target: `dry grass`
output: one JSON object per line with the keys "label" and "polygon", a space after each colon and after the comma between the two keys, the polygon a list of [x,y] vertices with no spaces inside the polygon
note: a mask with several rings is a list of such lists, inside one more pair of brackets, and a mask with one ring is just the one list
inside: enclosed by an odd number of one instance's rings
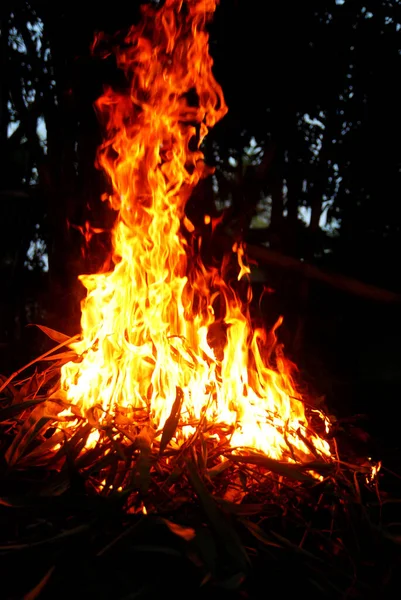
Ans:
{"label": "dry grass", "polygon": [[[231,430],[200,419],[193,434],[179,449],[174,443],[181,402],[180,391],[163,431],[155,433],[145,413],[138,412],[135,425],[116,414],[105,421],[96,407],[67,431],[57,429],[58,414],[66,404],[49,398],[58,382],[60,365],[73,358],[66,336],[42,327],[58,346],[0,383],[1,472],[0,485],[0,545],[3,597],[10,598],[122,598],[197,597],[263,598],[272,590],[285,598],[302,592],[317,598],[392,598],[399,561],[400,525],[392,518],[401,500],[379,491],[379,479],[386,481],[386,471],[370,481],[371,463],[348,449],[346,458],[341,453],[341,428],[337,428],[337,440],[331,440],[338,458],[329,461],[317,453],[314,462],[306,464],[281,462],[242,448],[233,453],[229,443]],[[85,450],[86,440],[95,427],[100,431],[99,441],[93,449]],[[214,437],[218,427],[219,441]],[[319,481],[310,471],[321,476]]]}

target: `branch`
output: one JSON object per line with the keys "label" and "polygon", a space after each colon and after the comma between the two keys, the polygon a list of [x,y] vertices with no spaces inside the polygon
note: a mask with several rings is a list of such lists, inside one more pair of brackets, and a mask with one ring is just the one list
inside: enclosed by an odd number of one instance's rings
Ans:
{"label": "branch", "polygon": [[350,277],[339,274],[326,272],[317,267],[299,260],[268,249],[264,247],[251,245],[247,245],[247,255],[259,263],[268,264],[290,270],[294,271],[307,278],[314,279],[351,294],[360,296],[371,300],[390,303],[401,303],[401,294],[382,289],[372,285],[364,283]]}

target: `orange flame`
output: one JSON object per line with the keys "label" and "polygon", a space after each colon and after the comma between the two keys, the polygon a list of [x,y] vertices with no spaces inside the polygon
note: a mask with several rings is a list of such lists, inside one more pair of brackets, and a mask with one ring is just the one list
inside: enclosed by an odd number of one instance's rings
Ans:
{"label": "orange flame", "polygon": [[[82,339],[72,346],[80,357],[79,362],[70,362],[62,368],[61,385],[64,396],[85,415],[100,406],[101,419],[112,418],[138,423],[138,415],[145,415],[159,435],[170,414],[179,415],[179,425],[171,443],[180,445],[200,422],[223,425],[231,432],[231,447],[247,447],[284,460],[312,457],[311,447],[325,455],[331,455],[328,443],[309,430],[303,402],[297,399],[289,365],[276,346],[275,330],[269,333],[252,327],[249,313],[250,289],[246,300],[227,282],[231,259],[226,257],[221,268],[205,266],[200,257],[201,240],[185,213],[185,204],[198,180],[212,172],[205,166],[201,143],[208,131],[227,111],[221,88],[214,79],[205,26],[215,10],[217,0],[167,0],[160,10],[145,5],[141,24],[130,29],[123,47],[115,50],[118,65],[124,72],[130,88],[124,92],[107,89],[97,103],[97,108],[106,126],[106,138],[99,151],[98,161],[112,182],[111,207],[118,212],[112,235],[114,268],[111,272],[80,276],[88,294],[82,304]],[[239,269],[238,280],[249,273],[243,246],[237,243],[232,248]],[[87,444],[95,443],[98,431]]]}

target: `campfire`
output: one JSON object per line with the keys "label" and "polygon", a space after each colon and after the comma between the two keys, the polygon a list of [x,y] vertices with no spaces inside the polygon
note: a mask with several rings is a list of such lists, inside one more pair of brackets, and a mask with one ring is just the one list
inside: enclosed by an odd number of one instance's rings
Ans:
{"label": "campfire", "polygon": [[[92,48],[104,56],[114,54],[118,68],[124,73],[126,85],[121,89],[107,88],[95,104],[105,133],[96,160],[110,182],[110,191],[102,197],[117,214],[111,234],[111,269],[79,277],[88,292],[82,303],[81,333],[72,339],[40,325],[59,345],[30,364],[48,359],[52,366],[19,384],[26,397],[21,412],[31,411],[7,451],[8,463],[25,462],[60,464],[68,444],[80,440],[73,454],[86,466],[93,458],[117,452],[127,468],[111,473],[107,465],[97,470],[100,479],[91,481],[96,489],[124,489],[132,483],[130,469],[147,473],[139,488],[148,489],[150,472],[162,467],[171,471],[188,451],[199,452],[209,472],[221,472],[230,467],[251,463],[274,473],[304,480],[322,480],[338,458],[333,444],[329,416],[299,393],[294,378],[295,366],[286,358],[275,334],[282,321],[281,317],[270,331],[253,325],[250,309],[252,296],[245,245],[239,240],[233,241],[231,251],[220,260],[204,258],[202,242],[205,232],[213,241],[220,219],[204,213],[202,227],[196,227],[186,214],[186,204],[199,180],[212,175],[213,168],[205,164],[202,143],[208,132],[227,112],[222,90],[214,78],[206,28],[215,11],[217,0],[167,0],[161,8],[144,5],[140,25],[132,26],[123,39],[98,34]],[[373,481],[380,465],[368,466],[366,480]],[[20,370],[0,387],[6,390]],[[41,434],[41,443],[29,446],[37,434]]]}
{"label": "campfire", "polygon": [[[340,498],[341,507],[363,487],[375,491],[380,464],[365,458],[352,463],[341,461],[335,438],[335,426],[321,406],[301,394],[296,384],[296,368],[285,356],[276,334],[282,319],[270,330],[256,326],[251,317],[252,292],[245,245],[237,238],[221,261],[204,251],[204,239],[219,235],[219,218],[204,213],[201,224],[191,222],[185,207],[200,179],[212,176],[213,168],[205,164],[202,143],[210,128],[228,112],[222,91],[213,74],[206,27],[216,8],[217,0],[166,0],[161,8],[144,5],[140,24],[132,27],[124,37],[97,35],[93,50],[105,56],[113,54],[126,82],[118,89],[107,88],[95,104],[105,134],[96,159],[111,185],[103,198],[115,213],[108,267],[98,273],[79,276],[87,292],[82,304],[81,333],[72,338],[40,326],[58,345],[26,367],[49,360],[49,367],[17,381],[22,369],[4,381],[0,389],[13,400],[2,412],[10,442],[5,456],[9,466],[24,469],[43,467],[57,474],[76,472],[85,479],[85,489],[104,496],[120,495],[126,515],[170,514],[191,502],[199,500],[215,532],[224,538],[227,550],[242,573],[248,568],[237,539],[219,516],[218,509],[249,517],[264,511],[267,496],[270,506],[283,504],[278,511],[299,513],[298,502],[325,509],[324,526],[331,534],[318,546],[329,553],[340,546],[333,532],[333,497]],[[277,548],[280,538],[268,541],[260,525],[244,520],[251,535]],[[54,479],[45,493],[63,493],[71,483],[69,477]],[[194,530],[166,520],[172,532],[187,540],[194,538]],[[296,546],[301,550],[311,529],[309,524]]]}
{"label": "campfire", "polygon": [[[167,0],[161,8],[142,6],[142,22],[129,30],[122,42],[99,33],[93,47],[105,57],[112,52],[127,81],[123,90],[106,89],[95,105],[104,129],[104,140],[98,151],[98,164],[110,181],[110,192],[103,197],[117,214],[111,234],[113,269],[79,277],[88,292],[82,303],[81,334],[72,339],[50,332],[68,351],[46,357],[54,362],[51,370],[43,373],[35,397],[57,373],[62,373],[45,397],[46,402],[33,410],[29,423],[45,418],[52,435],[32,454],[38,461],[41,449],[60,458],[65,444],[85,425],[85,435],[80,444],[79,455],[101,447],[104,454],[117,447],[123,456],[125,446],[134,449],[134,455],[155,454],[167,464],[200,439],[213,450],[208,462],[211,469],[245,461],[270,467],[274,463],[279,472],[291,473],[290,465],[300,464],[304,477],[324,478],[321,473],[332,462],[333,450],[329,443],[330,421],[324,412],[303,399],[294,382],[294,365],[286,359],[275,333],[282,319],[269,331],[253,325],[250,313],[252,295],[245,247],[240,240],[233,241],[231,251],[220,261],[203,259],[202,233],[206,231],[212,241],[220,220],[204,214],[202,227],[195,227],[186,214],[186,203],[199,180],[212,175],[213,169],[205,164],[202,143],[208,132],[227,112],[222,90],[213,75],[206,26],[216,7],[216,0]],[[22,431],[8,450],[8,461],[13,462],[15,449],[26,435]],[[119,488],[127,482],[121,477]]]}

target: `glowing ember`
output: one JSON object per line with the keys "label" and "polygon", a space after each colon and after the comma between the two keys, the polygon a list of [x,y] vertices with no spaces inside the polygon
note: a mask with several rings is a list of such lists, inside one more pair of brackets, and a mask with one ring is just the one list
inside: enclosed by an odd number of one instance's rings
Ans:
{"label": "glowing ember", "polygon": [[[167,0],[159,11],[145,5],[142,23],[130,29],[122,48],[115,49],[118,64],[125,74],[130,87],[124,92],[108,89],[96,104],[106,128],[106,138],[99,151],[98,161],[111,180],[113,188],[110,204],[118,213],[112,235],[114,268],[111,272],[80,276],[88,294],[82,305],[82,339],[71,346],[81,358],[62,367],[61,387],[64,399],[76,406],[81,414],[96,425],[108,422],[135,428],[136,434],[146,429],[146,435],[161,440],[163,426],[175,423],[173,439],[167,441],[178,447],[200,424],[219,440],[221,435],[228,436],[232,447],[247,447],[284,460],[306,459],[318,454],[330,455],[329,444],[308,428],[304,406],[294,388],[290,366],[276,346],[275,333],[253,328],[249,316],[250,290],[245,302],[228,282],[227,269],[233,267],[227,258],[220,269],[204,266],[200,256],[201,238],[184,212],[187,200],[200,178],[212,173],[204,163],[200,146],[208,131],[227,111],[221,89],[214,79],[205,25],[214,12],[217,0]],[[237,266],[238,281],[249,273],[243,247],[236,243],[232,249]],[[87,442],[87,447],[96,444],[100,431],[94,430]],[[206,214],[204,224],[213,228],[213,220]]]}

